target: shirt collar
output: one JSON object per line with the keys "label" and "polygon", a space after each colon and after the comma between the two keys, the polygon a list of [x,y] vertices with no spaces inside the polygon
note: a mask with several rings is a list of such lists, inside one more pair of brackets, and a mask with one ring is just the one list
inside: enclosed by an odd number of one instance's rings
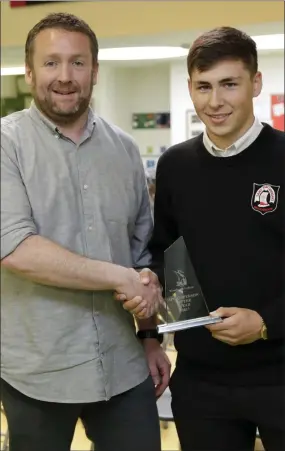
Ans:
{"label": "shirt collar", "polygon": [[[33,100],[29,109],[30,114],[32,118],[36,120],[40,120],[43,123],[51,130],[53,134],[58,134],[60,131],[58,127],[51,121],[39,110],[35,104],[34,100]],[[92,132],[94,128],[94,126],[96,122],[96,117],[91,107],[89,107],[88,113],[88,117],[86,127],[86,131],[91,135]]]}
{"label": "shirt collar", "polygon": [[263,127],[262,123],[256,118],[255,119],[253,125],[248,129],[246,133],[230,146],[224,150],[217,147],[210,139],[207,134],[206,130],[204,131],[203,136],[203,141],[204,145],[208,151],[210,153],[215,156],[223,156],[221,157],[231,156],[235,155],[241,152],[245,149],[256,140]]}

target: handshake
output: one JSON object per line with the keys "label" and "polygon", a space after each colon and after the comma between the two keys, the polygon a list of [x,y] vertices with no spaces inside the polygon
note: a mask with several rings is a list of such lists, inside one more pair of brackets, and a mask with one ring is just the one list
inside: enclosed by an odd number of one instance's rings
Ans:
{"label": "handshake", "polygon": [[139,319],[145,319],[149,318],[157,313],[162,305],[164,307],[164,301],[162,295],[162,289],[155,273],[148,269],[144,269],[139,273],[133,269],[128,269],[126,280],[116,289],[115,300],[123,302],[123,308]]}

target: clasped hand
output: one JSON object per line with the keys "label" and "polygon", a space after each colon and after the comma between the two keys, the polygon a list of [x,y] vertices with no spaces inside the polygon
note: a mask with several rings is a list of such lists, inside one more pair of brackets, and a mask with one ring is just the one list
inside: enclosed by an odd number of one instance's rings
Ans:
{"label": "clasped hand", "polygon": [[123,308],[139,319],[148,319],[159,311],[160,306],[164,305],[164,301],[162,295],[162,290],[157,277],[152,271],[146,268],[139,273],[134,270],[130,270],[132,275],[132,279],[128,285],[129,286],[123,286],[116,292],[115,297],[116,300],[123,302]]}

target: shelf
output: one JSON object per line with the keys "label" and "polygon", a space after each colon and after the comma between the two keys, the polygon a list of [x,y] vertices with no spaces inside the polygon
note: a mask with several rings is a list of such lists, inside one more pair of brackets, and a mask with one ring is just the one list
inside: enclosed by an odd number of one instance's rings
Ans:
{"label": "shelf", "polygon": [[163,154],[140,154],[141,157],[150,158],[159,157]]}

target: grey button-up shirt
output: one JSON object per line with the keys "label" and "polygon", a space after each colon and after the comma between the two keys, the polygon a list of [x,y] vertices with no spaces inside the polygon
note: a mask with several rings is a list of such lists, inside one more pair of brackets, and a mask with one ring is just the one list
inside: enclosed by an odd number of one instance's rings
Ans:
{"label": "grey button-up shirt", "polygon": [[[152,221],[148,194],[143,167],[137,146],[129,135],[90,112],[85,133],[77,144],[60,134],[59,130],[32,105],[30,109],[15,113],[2,119],[1,130],[1,259],[13,252],[19,244],[29,236],[35,234],[43,236],[80,255],[129,267],[146,267],[150,261],[147,245],[152,227]],[[143,381],[149,373],[143,349],[135,334],[134,320],[113,297],[110,291],[78,291],[41,285],[33,282],[2,268],[1,301],[1,374],[4,380],[26,395],[40,400],[69,403],[102,401],[130,389]]]}

